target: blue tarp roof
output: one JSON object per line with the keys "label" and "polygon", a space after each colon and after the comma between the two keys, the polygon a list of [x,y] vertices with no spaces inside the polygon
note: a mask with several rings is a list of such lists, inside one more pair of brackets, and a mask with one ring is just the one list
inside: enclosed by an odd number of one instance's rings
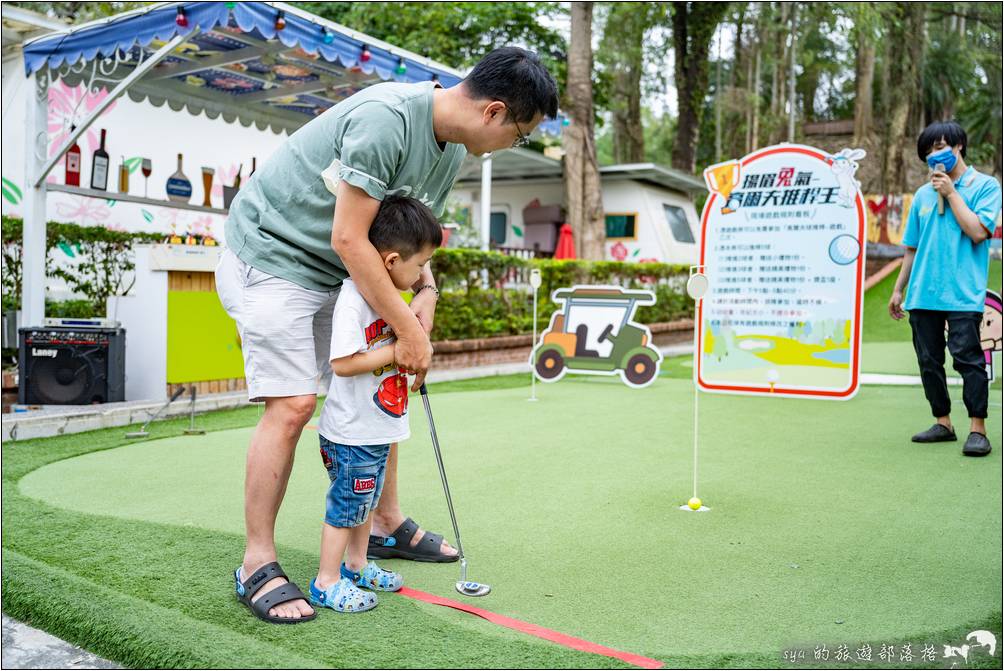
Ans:
{"label": "blue tarp roof", "polygon": [[[385,80],[416,82],[438,79],[447,88],[462,80],[461,72],[279,2],[168,2],[60,31],[27,42],[23,49],[27,75],[47,67],[70,85],[88,80],[92,73],[82,66],[118,56],[119,64],[107,81],[121,80],[134,66],[177,35],[189,34],[197,26],[201,31],[167,57],[129,90],[129,97],[209,116],[290,132],[363,87]],[[178,7],[183,10],[188,26],[178,26]],[[277,30],[277,17],[282,13],[286,26]],[[364,48],[370,56],[364,61]]]}

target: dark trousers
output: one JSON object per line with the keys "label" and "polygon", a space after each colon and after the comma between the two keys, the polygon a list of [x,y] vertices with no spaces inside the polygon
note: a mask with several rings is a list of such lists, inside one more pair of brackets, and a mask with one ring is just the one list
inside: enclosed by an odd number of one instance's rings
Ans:
{"label": "dark trousers", "polygon": [[915,309],[908,312],[914,343],[925,394],[935,418],[950,415],[951,407],[944,366],[946,342],[945,329],[946,321],[948,325],[947,347],[953,358],[953,367],[963,378],[963,399],[970,417],[987,418],[989,386],[979,332],[983,314],[978,312],[950,312]]}

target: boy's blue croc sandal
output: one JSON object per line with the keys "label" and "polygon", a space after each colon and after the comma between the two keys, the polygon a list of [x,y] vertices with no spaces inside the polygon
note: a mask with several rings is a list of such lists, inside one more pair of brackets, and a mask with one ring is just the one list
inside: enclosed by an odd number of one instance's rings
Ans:
{"label": "boy's blue croc sandal", "polygon": [[377,600],[376,595],[362,590],[345,577],[325,590],[320,590],[316,585],[316,579],[310,584],[310,603],[316,606],[330,608],[338,612],[351,613],[369,611],[377,606]]}
{"label": "boy's blue croc sandal", "polygon": [[[312,614],[295,618],[273,616],[269,615],[269,610],[283,603],[307,598],[295,584],[290,581],[277,562],[272,562],[259,567],[246,581],[241,581],[240,575],[241,567],[237,568],[234,573],[235,587],[235,595],[240,602],[248,606],[252,613],[261,620],[272,623],[291,624],[306,622],[315,619],[317,615],[316,611]],[[265,584],[275,578],[285,578],[287,582],[271,590],[256,600],[252,600]]]}
{"label": "boy's blue croc sandal", "polygon": [[358,586],[373,590],[393,592],[399,591],[404,585],[403,577],[398,573],[380,568],[375,562],[370,561],[359,573],[352,572],[343,564],[341,568],[342,576],[351,580]]}

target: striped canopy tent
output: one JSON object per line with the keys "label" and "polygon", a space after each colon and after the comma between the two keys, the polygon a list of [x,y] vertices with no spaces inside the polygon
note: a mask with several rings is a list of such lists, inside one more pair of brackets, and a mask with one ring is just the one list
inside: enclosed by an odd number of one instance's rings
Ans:
{"label": "striped canopy tent", "polygon": [[[124,94],[135,100],[224,120],[275,132],[291,132],[345,98],[370,85],[386,80],[417,82],[437,80],[448,88],[462,80],[462,72],[280,2],[166,2],[47,34],[24,43],[23,54],[31,94],[27,96],[26,192],[24,198],[24,254],[22,325],[41,325],[44,321],[46,177],[73,144],[115,100]],[[100,104],[84,117],[56,151],[50,153],[47,143],[47,88],[55,80],[110,91]]]}

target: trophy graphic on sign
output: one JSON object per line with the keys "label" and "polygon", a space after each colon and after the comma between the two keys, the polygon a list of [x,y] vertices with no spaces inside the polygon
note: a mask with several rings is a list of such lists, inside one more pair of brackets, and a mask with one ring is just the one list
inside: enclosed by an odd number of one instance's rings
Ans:
{"label": "trophy graphic on sign", "polygon": [[729,207],[730,195],[735,187],[739,185],[740,173],[740,163],[737,159],[708,167],[704,172],[704,176],[710,190],[719,194],[724,198],[724,205],[721,210],[721,214],[728,214],[736,211]]}

